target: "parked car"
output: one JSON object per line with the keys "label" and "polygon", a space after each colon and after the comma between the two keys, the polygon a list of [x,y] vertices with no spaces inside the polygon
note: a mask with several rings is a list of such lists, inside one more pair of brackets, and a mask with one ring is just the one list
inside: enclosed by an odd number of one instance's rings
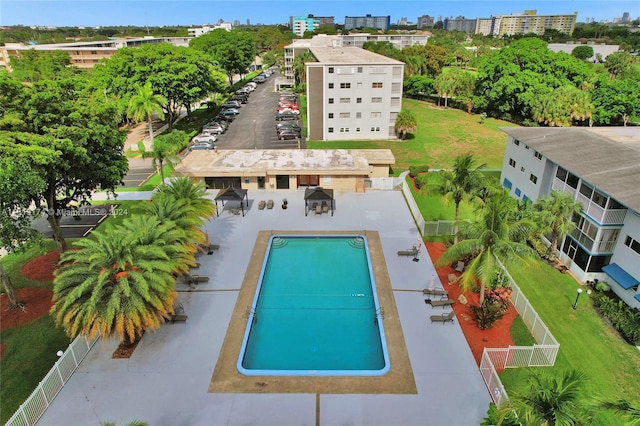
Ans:
{"label": "parked car", "polygon": [[248,101],[248,95],[240,95],[236,94],[230,99],[233,101],[237,101],[241,103],[242,104],[246,104]]}
{"label": "parked car", "polygon": [[292,130],[287,129],[277,133],[278,139],[281,140],[287,140],[296,139],[300,137],[300,133]]}
{"label": "parked car", "polygon": [[217,134],[217,135],[222,134],[226,131],[226,127],[223,126],[219,123],[210,123],[202,127],[203,128],[201,134],[207,135],[206,134],[212,135]]}
{"label": "parked car", "polygon": [[229,100],[231,101],[228,101],[221,106],[224,108],[236,108],[236,109],[241,107],[241,102],[239,101]]}
{"label": "parked car", "polygon": [[203,126],[203,128],[212,127],[222,126],[226,131],[227,126],[228,128],[228,124],[226,121],[222,120],[214,119]]}
{"label": "parked car", "polygon": [[236,108],[226,108],[221,111],[221,114],[224,116],[234,116],[239,114],[239,110]]}
{"label": "parked car", "polygon": [[297,110],[292,109],[288,108],[278,108],[277,111],[277,113],[288,113],[292,114],[299,115],[299,111]]}
{"label": "parked car", "polygon": [[302,128],[295,123],[289,122],[281,122],[276,125],[276,130],[278,131],[286,129],[290,129],[294,131],[300,132]]}
{"label": "parked car", "polygon": [[214,143],[210,142],[200,142],[190,145],[188,149],[191,151],[194,150],[211,150],[215,149],[215,147]]}
{"label": "parked car", "polygon": [[264,83],[266,80],[266,78],[262,76],[256,76],[252,81],[260,84]]}
{"label": "parked car", "polygon": [[274,117],[276,121],[281,121],[298,120],[299,116],[300,115],[288,112],[280,112],[282,113],[277,113]]}
{"label": "parked car", "polygon": [[192,138],[192,142],[194,143],[209,142],[213,144],[213,143],[217,141],[217,137],[216,136],[212,134],[207,134],[201,133]]}

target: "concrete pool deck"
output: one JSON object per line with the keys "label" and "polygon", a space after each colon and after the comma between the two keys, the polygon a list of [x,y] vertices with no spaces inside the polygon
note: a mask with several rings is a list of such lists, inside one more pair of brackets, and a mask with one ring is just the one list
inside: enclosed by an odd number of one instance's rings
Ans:
{"label": "concrete pool deck", "polygon": [[[179,298],[188,316],[187,323],[165,324],[158,331],[146,333],[130,359],[112,359],[111,354],[117,346],[117,341],[99,342],[95,345],[39,421],[38,425],[99,425],[102,421],[124,424],[137,418],[152,425],[334,425],[478,425],[486,413],[490,397],[457,321],[446,324],[430,323],[429,316],[444,311],[424,304],[423,292],[435,270],[423,246],[418,262],[397,255],[397,251],[409,249],[419,241],[420,235],[399,191],[370,191],[366,193],[336,192],[336,215],[304,215],[303,190],[291,191],[249,191],[249,208],[245,217],[228,212],[237,203],[227,203],[225,209],[206,226],[211,242],[221,247],[211,255],[202,254],[198,260],[202,266],[192,273],[210,277],[209,282],[199,284],[194,290],[179,282]],[[209,393],[209,387],[214,370],[225,355],[221,350],[230,324],[240,315],[246,324],[246,317],[235,310],[259,232],[270,230],[341,231],[369,230],[378,232],[410,365],[402,366],[412,372],[417,393],[336,393],[310,387],[283,391],[221,392]],[[272,210],[258,210],[258,201],[273,199],[276,205]],[[288,210],[279,208],[282,198],[288,198]],[[253,377],[254,387],[263,388],[259,377]],[[237,350],[236,357],[229,360],[235,369]],[[332,386],[341,387],[337,380]]]}

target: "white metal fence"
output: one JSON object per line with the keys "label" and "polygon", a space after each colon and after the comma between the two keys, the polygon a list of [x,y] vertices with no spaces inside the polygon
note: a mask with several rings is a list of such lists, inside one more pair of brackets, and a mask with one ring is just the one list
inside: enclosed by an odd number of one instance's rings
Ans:
{"label": "white metal fence", "polygon": [[99,338],[98,336],[90,341],[83,337],[77,336],[56,362],[52,369],[50,370],[32,393],[8,421],[5,426],[31,426],[35,424],[48,407],[94,344]]}
{"label": "white metal fence", "polygon": [[[499,406],[508,400],[507,394],[498,376],[498,372],[506,368],[511,368],[541,366],[554,366],[559,349],[559,344],[522,292],[504,266],[503,269],[508,281],[508,285],[512,288],[511,301],[537,343],[532,346],[510,346],[506,348],[485,348],[480,362],[480,371],[494,403]],[[408,206],[422,235],[453,235],[454,221],[425,222],[407,183],[403,181],[402,190]]]}
{"label": "white metal fence", "polygon": [[382,177],[378,178],[365,178],[365,189],[380,190],[393,190],[404,181],[404,178],[392,177]]}

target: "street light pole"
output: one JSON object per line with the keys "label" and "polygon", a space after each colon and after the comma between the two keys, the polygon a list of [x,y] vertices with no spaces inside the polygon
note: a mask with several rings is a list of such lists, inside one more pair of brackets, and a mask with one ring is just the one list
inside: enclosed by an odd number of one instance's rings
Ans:
{"label": "street light pole", "polygon": [[577,295],[575,301],[573,305],[573,309],[576,310],[578,301],[580,296],[582,292],[582,290],[583,289],[579,288],[577,290]]}

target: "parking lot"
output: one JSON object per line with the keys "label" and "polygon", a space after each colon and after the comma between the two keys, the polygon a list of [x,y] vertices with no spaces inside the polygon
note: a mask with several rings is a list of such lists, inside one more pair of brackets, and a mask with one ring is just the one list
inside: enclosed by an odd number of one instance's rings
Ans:
{"label": "parking lot", "polygon": [[[248,102],[240,107],[240,112],[230,124],[225,133],[218,136],[218,140],[215,145],[217,149],[276,149],[305,148],[304,139],[300,138],[300,147],[297,139],[280,141],[277,137],[275,117],[279,94],[275,91],[273,83],[278,73],[274,72],[264,83],[258,84],[256,90],[250,94]],[[300,119],[293,122],[301,125]]]}

